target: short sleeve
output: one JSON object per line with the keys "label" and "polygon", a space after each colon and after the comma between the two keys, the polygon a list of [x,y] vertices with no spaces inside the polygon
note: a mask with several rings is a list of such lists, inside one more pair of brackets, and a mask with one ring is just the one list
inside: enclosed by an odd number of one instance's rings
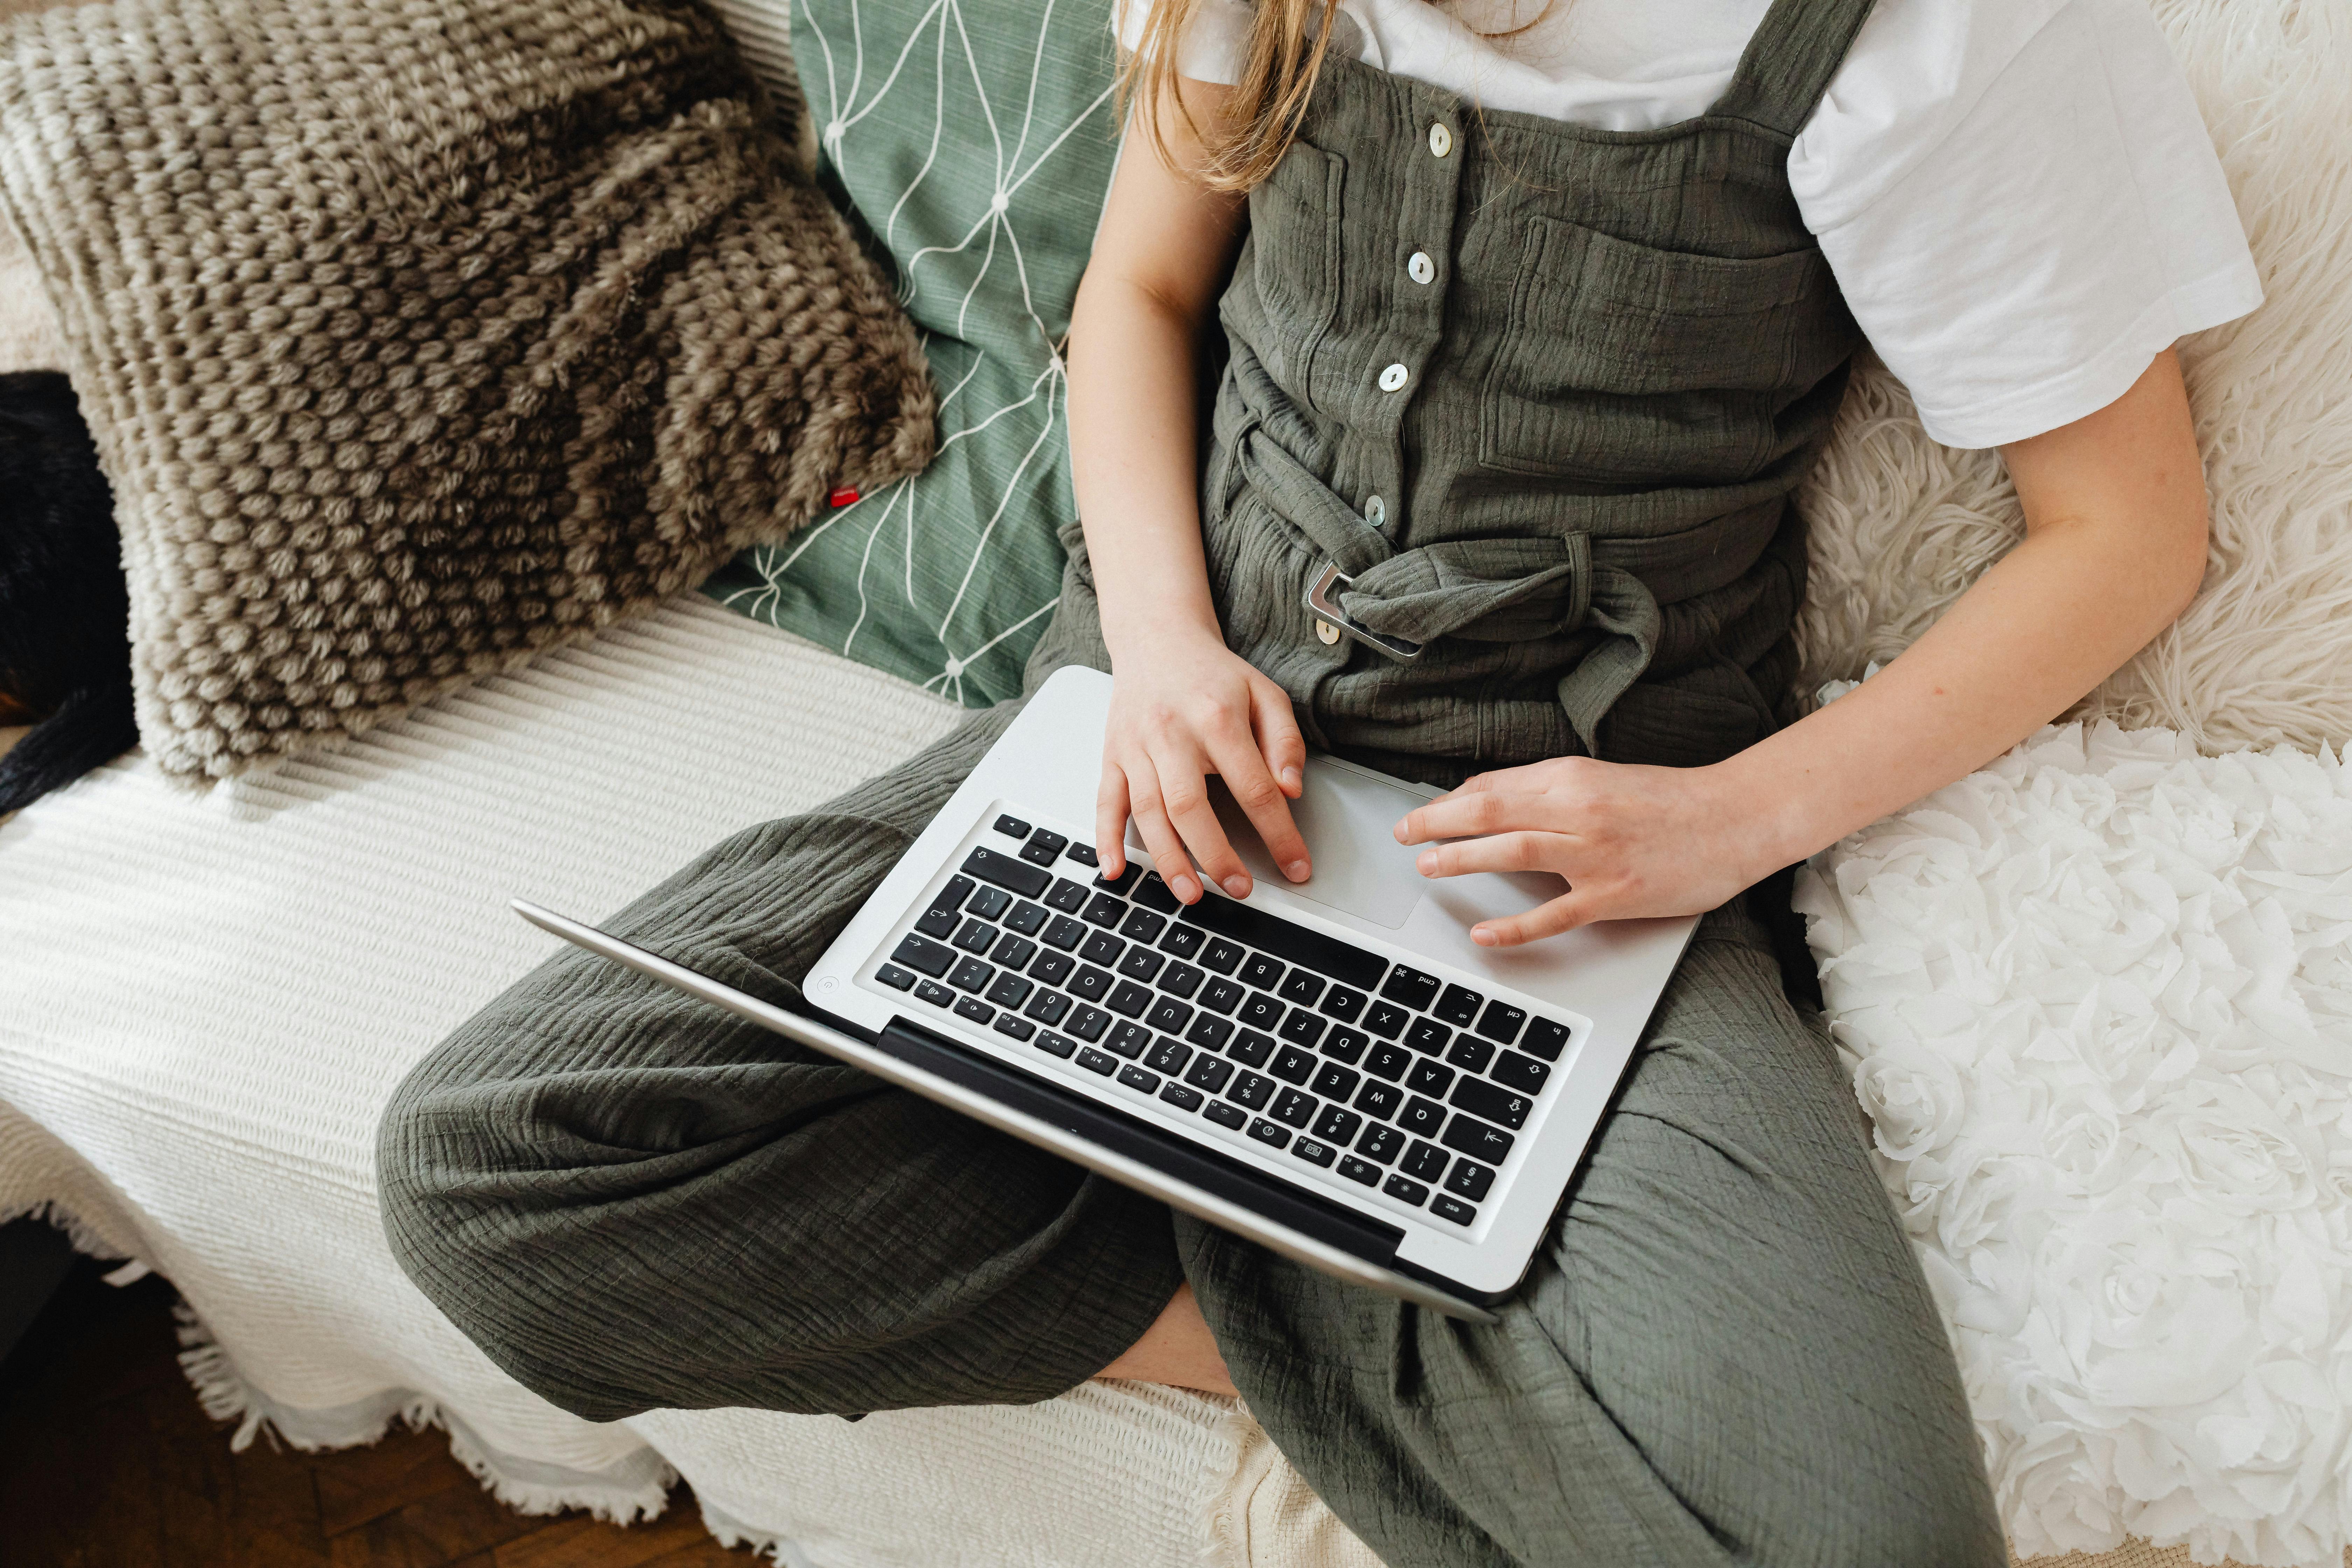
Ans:
{"label": "short sleeve", "polygon": [[[1178,51],[1177,72],[1183,78],[1212,84],[1231,85],[1238,81],[1246,57],[1252,14],[1248,0],[1198,0]],[[1152,0],[1119,0],[1114,10],[1117,38],[1120,49],[1133,52],[1141,40],[1151,14]]]}
{"label": "short sleeve", "polygon": [[1928,434],[1951,447],[1985,447],[2027,438],[2097,411],[2127,391],[2153,357],[2183,335],[2237,318],[2261,303],[2261,282],[2217,156],[2187,83],[2143,0],[1882,0],[1791,152],[1788,169],[1800,205],[1873,348],[1911,391]]}

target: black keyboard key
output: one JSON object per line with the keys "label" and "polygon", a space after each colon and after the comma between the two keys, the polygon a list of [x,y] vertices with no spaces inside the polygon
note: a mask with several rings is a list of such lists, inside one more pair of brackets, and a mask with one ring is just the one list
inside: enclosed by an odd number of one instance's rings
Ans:
{"label": "black keyboard key", "polygon": [[1020,853],[1022,858],[1038,866],[1051,868],[1058,858],[1068,841],[1066,837],[1041,828],[1033,834]]}
{"label": "black keyboard key", "polygon": [[1441,1063],[1431,1060],[1423,1060],[1416,1063],[1405,1080],[1407,1087],[1416,1093],[1441,1098],[1454,1079],[1454,1069]]}
{"label": "black keyboard key", "polygon": [[1210,981],[1200,994],[1200,1006],[1220,1014],[1230,1014],[1248,994],[1242,986],[1231,980],[1220,979]]}
{"label": "black keyboard key", "polygon": [[1097,1003],[1103,1001],[1116,983],[1113,976],[1107,971],[1090,966],[1081,966],[1068,982],[1067,988],[1083,1001]]}
{"label": "black keyboard key", "polygon": [[1283,1046],[1276,1054],[1268,1071],[1286,1083],[1297,1085],[1305,1085],[1313,1075],[1317,1065],[1316,1058],[1307,1052],[1293,1046]]}
{"label": "black keyboard key", "polygon": [[957,999],[957,994],[949,988],[930,980],[919,981],[914,994],[918,998],[934,1006],[944,1007],[951,1005]]}
{"label": "black keyboard key", "polygon": [[1445,1151],[1432,1143],[1415,1141],[1411,1146],[1400,1165],[1402,1172],[1420,1181],[1434,1183],[1444,1173],[1452,1158]]}
{"label": "black keyboard key", "polygon": [[1481,1072],[1494,1056],[1496,1048],[1491,1042],[1465,1033],[1458,1036],[1445,1056],[1447,1061],[1467,1072]]}
{"label": "black keyboard key", "polygon": [[1360,1080],[1358,1073],[1337,1063],[1326,1062],[1318,1070],[1312,1081],[1314,1091],[1327,1098],[1344,1101],[1352,1094]]}
{"label": "black keyboard key", "polygon": [[1121,934],[1138,942],[1153,942],[1166,927],[1165,918],[1149,910],[1136,909],[1129,911],[1119,927]]}
{"label": "black keyboard key", "polygon": [[1468,1116],[1456,1113],[1439,1140],[1452,1149],[1491,1165],[1498,1165],[1504,1162],[1515,1142],[1511,1134]]}
{"label": "black keyboard key", "polygon": [[1485,1003],[1484,995],[1457,984],[1448,984],[1435,1006],[1430,1009],[1442,1020],[1457,1027],[1468,1027],[1475,1022]]}
{"label": "black keyboard key", "polygon": [[1108,1076],[1121,1066],[1117,1058],[1104,1052],[1089,1047],[1083,1047],[1077,1053],[1076,1058],[1078,1065],[1100,1075]]}
{"label": "black keyboard key", "polygon": [[1192,959],[1201,947],[1205,935],[1199,929],[1180,924],[1171,924],[1162,937],[1159,944],[1162,950],[1180,959]]}
{"label": "black keyboard key", "polygon": [[1212,1057],[1203,1056],[1195,1059],[1185,1077],[1186,1081],[1213,1094],[1220,1091],[1235,1071],[1232,1064]]}
{"label": "black keyboard key", "polygon": [[1567,1026],[1538,1017],[1533,1019],[1520,1046],[1521,1049],[1548,1062],[1556,1062],[1568,1040],[1570,1031]]}
{"label": "black keyboard key", "polygon": [[1156,871],[1143,878],[1129,896],[1136,902],[1162,914],[1173,914],[1182,907],[1180,900]]}
{"label": "black keyboard key", "polygon": [[1426,1010],[1437,996],[1442,983],[1434,976],[1399,963],[1388,975],[1380,991],[1381,996],[1412,1010]]}
{"label": "black keyboard key", "polygon": [[1030,825],[1008,814],[1000,816],[993,824],[994,831],[1006,837],[1016,839],[1025,839],[1031,832]]}
{"label": "black keyboard key", "polygon": [[1156,1039],[1145,1061],[1153,1070],[1172,1076],[1181,1071],[1193,1054],[1192,1048],[1177,1040],[1162,1037]]}
{"label": "black keyboard key", "polygon": [[1066,850],[1067,858],[1079,864],[1090,868],[1097,866],[1097,856],[1094,846],[1082,843],[1073,843]]}
{"label": "black keyboard key", "polygon": [[1050,952],[1042,952],[1030,966],[1028,972],[1032,977],[1047,985],[1061,985],[1076,967],[1075,962],[1067,953]]}
{"label": "black keyboard key", "polygon": [[1238,977],[1248,984],[1264,991],[1271,992],[1277,986],[1285,971],[1285,965],[1278,962],[1263,954],[1254,954],[1244,963]]}
{"label": "black keyboard key", "polygon": [[1550,1068],[1543,1061],[1511,1051],[1505,1051],[1488,1073],[1496,1082],[1531,1096],[1538,1094],[1548,1079]]}
{"label": "black keyboard key", "polygon": [[952,935],[960,924],[960,917],[955,910],[932,907],[915,921],[915,929],[927,936],[944,941]]}
{"label": "black keyboard key", "polygon": [[967,919],[953,939],[953,945],[968,952],[978,954],[985,954],[993,944],[999,933],[994,926],[977,919]]}
{"label": "black keyboard key", "polygon": [[1425,1202],[1429,1194],[1428,1188],[1402,1175],[1391,1174],[1383,1185],[1382,1191],[1390,1196],[1417,1207]]}
{"label": "black keyboard key", "polygon": [[1096,892],[1080,913],[1082,918],[1091,924],[1107,929],[1116,927],[1125,917],[1129,908],[1123,901],[1106,892]]}
{"label": "black keyboard key", "polygon": [[1168,1034],[1182,1034],[1193,1016],[1193,1010],[1189,1005],[1164,995],[1158,998],[1150,1009],[1146,1021],[1153,1029]]}
{"label": "black keyboard key", "polygon": [[1051,991],[1040,990],[1031,1000],[1024,1011],[1026,1016],[1050,1026],[1058,1025],[1073,1005],[1070,998]]}
{"label": "black keyboard key", "polygon": [[1237,1102],[1253,1110],[1262,1109],[1277,1086],[1272,1080],[1254,1072],[1242,1072],[1233,1089],[1231,1097]]}
{"label": "black keyboard key", "polygon": [[1093,885],[1097,889],[1105,889],[1123,897],[1141,874],[1142,868],[1130,859],[1117,877],[1105,877],[1099,874],[1094,879]]}
{"label": "black keyboard key", "polygon": [[1159,978],[1158,984],[1160,991],[1188,1000],[1198,988],[1204,978],[1202,972],[1189,964],[1176,963],[1169,965]]}
{"label": "black keyboard key", "polygon": [[1048,945],[1066,952],[1075,950],[1089,933],[1087,927],[1066,915],[1059,915],[1051,920],[1041,939]]}
{"label": "black keyboard key", "polygon": [[1438,1103],[1420,1097],[1412,1097],[1396,1118],[1397,1123],[1406,1131],[1422,1136],[1435,1136],[1444,1119],[1444,1108]]}
{"label": "black keyboard key", "polygon": [[1278,1150],[1286,1147],[1292,1136],[1290,1131],[1273,1122],[1261,1118],[1252,1122],[1248,1129],[1248,1137]]}
{"label": "black keyboard key", "polygon": [[1262,992],[1251,992],[1238,1013],[1239,1021],[1248,1026],[1270,1032],[1277,1026],[1285,1010],[1281,1003]]}
{"label": "black keyboard key", "polygon": [[1197,1016],[1184,1036],[1188,1040],[1204,1049],[1213,1051],[1221,1048],[1233,1031],[1234,1026],[1230,1021],[1204,1014]]}
{"label": "black keyboard key", "polygon": [[891,963],[885,963],[877,972],[875,979],[882,984],[902,991],[911,990],[918,978],[914,973]]}
{"label": "black keyboard key", "polygon": [[1294,1156],[1318,1167],[1328,1167],[1336,1156],[1337,1151],[1326,1144],[1310,1138],[1302,1137],[1296,1142],[1291,1150]]}
{"label": "black keyboard key", "polygon": [[1285,1001],[1297,1006],[1313,1007],[1327,988],[1328,983],[1318,976],[1303,970],[1293,970],[1276,993]]}
{"label": "black keyboard key", "polygon": [[1132,1060],[1139,1058],[1153,1041],[1150,1031],[1131,1023],[1121,1023],[1114,1025],[1105,1046],[1122,1058]]}
{"label": "black keyboard key", "polygon": [[962,873],[1024,897],[1034,899],[1046,889],[1053,879],[1043,869],[1022,862],[1016,857],[984,847],[977,847],[971,852],[960,868]]}
{"label": "black keyboard key", "polygon": [[1488,1004],[1475,1026],[1477,1033],[1501,1045],[1509,1045],[1515,1041],[1527,1020],[1525,1010],[1498,999]]}
{"label": "black keyboard key", "polygon": [[1323,998],[1318,1009],[1326,1016],[1345,1023],[1353,1023],[1360,1014],[1368,999],[1364,992],[1342,985],[1332,985]]}
{"label": "black keyboard key", "polygon": [[960,963],[948,977],[950,984],[959,989],[975,994],[983,992],[993,981],[997,973],[994,967],[977,959],[967,957]]}
{"label": "black keyboard key", "polygon": [[1217,1100],[1211,1103],[1202,1113],[1205,1119],[1231,1130],[1239,1131],[1244,1127],[1248,1119],[1244,1110],[1227,1102]]}
{"label": "black keyboard key", "polygon": [[1130,1065],[1122,1068],[1118,1075],[1119,1083],[1146,1094],[1156,1094],[1160,1088],[1161,1079],[1139,1067]]}
{"label": "black keyboard key", "polygon": [[1383,1121],[1392,1120],[1403,1100],[1403,1092],[1393,1085],[1368,1081],[1361,1089],[1352,1103],[1370,1116]]}
{"label": "black keyboard key", "polygon": [[999,1014],[992,1027],[997,1031],[1016,1040],[1026,1041],[1035,1032],[1036,1025],[1010,1012]]}
{"label": "black keyboard key", "polygon": [[971,879],[957,875],[945,883],[930,902],[929,909],[936,910],[954,911],[961,909],[975,889],[976,885]]}
{"label": "black keyboard key", "polygon": [[1106,967],[1115,964],[1125,952],[1127,944],[1119,938],[1106,931],[1098,931],[1089,935],[1078,951],[1077,955],[1083,962]]}
{"label": "black keyboard key", "polygon": [[1452,1031],[1427,1017],[1414,1020],[1406,1035],[1404,1043],[1415,1050],[1433,1056],[1442,1052],[1452,1037]]}
{"label": "black keyboard key", "polygon": [[968,903],[965,913],[993,921],[999,919],[1009,910],[1014,901],[1012,896],[998,888],[982,888]]}
{"label": "black keyboard key", "polygon": [[990,956],[1001,965],[1016,969],[1024,967],[1038,952],[1037,944],[1024,938],[1007,932],[1001,936]]}
{"label": "black keyboard key", "polygon": [[1369,1160],[1382,1165],[1391,1164],[1402,1150],[1407,1141],[1396,1129],[1375,1122],[1370,1125],[1357,1142],[1357,1152]]}
{"label": "black keyboard key", "polygon": [[1139,945],[1131,948],[1117,968],[1121,974],[1147,984],[1153,981],[1166,963],[1165,956]]}
{"label": "black keyboard key", "polygon": [[[1200,959],[1201,966],[1216,974],[1230,975],[1244,955],[1244,950],[1236,943],[1222,938],[1214,938],[1208,941]],[[1195,930],[1199,928],[1187,926],[1184,930]]]}
{"label": "black keyboard key", "polygon": [[1109,1015],[1093,1006],[1080,1005],[1071,1016],[1067,1027],[1070,1033],[1089,1043],[1098,1040],[1112,1022]]}
{"label": "black keyboard key", "polygon": [[1533,1106],[1532,1098],[1487,1082],[1465,1078],[1458,1083],[1450,1098],[1450,1103],[1457,1109],[1513,1130],[1522,1127]]}
{"label": "black keyboard key", "polygon": [[1033,1043],[1039,1048],[1057,1057],[1065,1058],[1069,1058],[1076,1047],[1076,1042],[1065,1036],[1047,1030],[1040,1033]]}
{"label": "black keyboard key", "polygon": [[1015,905],[1012,910],[1004,916],[1002,923],[1008,929],[1024,937],[1034,937],[1049,918],[1048,912],[1043,906],[1024,900]]}
{"label": "black keyboard key", "polygon": [[1327,1104],[1314,1123],[1312,1130],[1316,1137],[1343,1145],[1350,1142],[1362,1123],[1362,1116],[1338,1104]]}
{"label": "black keyboard key", "polygon": [[1344,1027],[1331,1029],[1322,1043],[1320,1049],[1326,1057],[1352,1066],[1360,1059],[1370,1040],[1359,1031]]}
{"label": "black keyboard key", "polygon": [[1244,1029],[1238,1032],[1227,1049],[1227,1055],[1247,1066],[1259,1067],[1265,1063],[1276,1044],[1271,1037],[1257,1032]]}
{"label": "black keyboard key", "polygon": [[1393,1082],[1401,1079],[1414,1059],[1400,1046],[1383,1044],[1373,1047],[1366,1060],[1365,1070],[1376,1078]]}
{"label": "black keyboard key", "polygon": [[1320,1106],[1313,1097],[1295,1089],[1286,1089],[1277,1097],[1270,1113],[1275,1119],[1297,1129],[1306,1129]]}
{"label": "black keyboard key", "polygon": [[1153,995],[1148,988],[1132,981],[1120,980],[1104,1004],[1113,1011],[1129,1018],[1139,1017],[1152,1003]]}
{"label": "black keyboard key", "polygon": [[1160,1099],[1187,1111],[1198,1111],[1205,1098],[1198,1090],[1175,1083],[1170,1083],[1160,1090]]}
{"label": "black keyboard key", "polygon": [[1380,1179],[1381,1172],[1379,1167],[1353,1155],[1341,1157],[1338,1165],[1339,1173],[1350,1180],[1368,1186],[1375,1185]]}
{"label": "black keyboard key", "polygon": [[988,1026],[996,1016],[996,1010],[975,997],[967,996],[958,1001],[953,1010],[956,1016],[980,1026]]}
{"label": "black keyboard key", "polygon": [[1034,987],[1034,983],[1017,973],[1010,971],[1001,973],[985,994],[987,1000],[1001,1007],[1019,1009],[1028,999]]}
{"label": "black keyboard key", "polygon": [[1293,1008],[1278,1031],[1280,1037],[1300,1047],[1311,1049],[1318,1044],[1328,1026],[1325,1020],[1302,1009]]}
{"label": "black keyboard key", "polygon": [[1363,1026],[1369,1033],[1384,1039],[1395,1039],[1409,1021],[1410,1014],[1390,1002],[1374,1002],[1364,1019]]}
{"label": "black keyboard key", "polygon": [[1213,934],[1227,937],[1360,989],[1371,988],[1387,968],[1385,960],[1362,949],[1212,892],[1184,910],[1179,919],[1203,926]]}
{"label": "black keyboard key", "polygon": [[1430,1205],[1431,1212],[1451,1222],[1466,1227],[1474,1222],[1476,1216],[1476,1209],[1456,1198],[1442,1194],[1435,1197]]}
{"label": "black keyboard key", "polygon": [[1465,1156],[1456,1160],[1444,1184],[1447,1190],[1473,1202],[1482,1201],[1491,1187],[1496,1173],[1490,1168]]}
{"label": "black keyboard key", "polygon": [[943,976],[956,963],[956,954],[951,949],[920,935],[911,933],[903,938],[892,952],[892,962],[935,979]]}
{"label": "black keyboard key", "polygon": [[1042,900],[1050,908],[1065,915],[1075,914],[1084,907],[1087,900],[1087,889],[1076,882],[1066,879],[1056,879]]}

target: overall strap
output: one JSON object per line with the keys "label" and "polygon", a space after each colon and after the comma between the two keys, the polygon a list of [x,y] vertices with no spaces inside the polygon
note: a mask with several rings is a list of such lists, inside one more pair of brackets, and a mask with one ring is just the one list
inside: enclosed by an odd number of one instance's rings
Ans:
{"label": "overall strap", "polygon": [[1874,0],[1775,0],[1742,54],[1730,85],[1708,115],[1740,119],[1792,140],[1810,117],[1845,58],[1853,38],[1873,7]]}

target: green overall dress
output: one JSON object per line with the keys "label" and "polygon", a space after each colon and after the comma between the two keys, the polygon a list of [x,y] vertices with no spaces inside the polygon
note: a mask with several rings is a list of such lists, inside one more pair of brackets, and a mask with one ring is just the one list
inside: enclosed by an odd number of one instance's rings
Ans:
{"label": "green overall dress", "polygon": [[[1523,1288],[1491,1327],[1454,1322],[1317,1274],[581,952],[551,958],[415,1066],[385,1113],[379,1154],[386,1234],[415,1282],[499,1365],[558,1405],[603,1420],[653,1407],[747,1406],[830,1413],[1051,1398],[1111,1362],[1190,1280],[1248,1406],[1311,1484],[1391,1568],[1549,1564],[2005,1564],[1979,1449],[1940,1321],[1863,1147],[1854,1106],[1825,1040],[1790,1005],[1751,894],[1705,918]],[[1856,334],[1787,186],[1787,148],[1834,71],[1870,0],[1776,0],[1722,101],[1702,120],[1630,135],[1494,112],[1332,54],[1297,144],[1250,202],[1252,231],[1222,307],[1230,346],[1202,481],[1211,582],[1229,643],[1288,689],[1312,742],[1395,773],[1450,784],[1477,768],[1571,753],[1685,765],[1718,760],[1771,730],[1794,667],[1787,640],[1805,564],[1790,497],[1832,416]],[[1009,703],[825,808],[738,834],[634,903],[607,928],[787,1006],[814,961],[1013,717]],[[1066,662],[1108,668],[1083,539],[1071,524],[1063,604],[1029,665],[1030,689]]]}

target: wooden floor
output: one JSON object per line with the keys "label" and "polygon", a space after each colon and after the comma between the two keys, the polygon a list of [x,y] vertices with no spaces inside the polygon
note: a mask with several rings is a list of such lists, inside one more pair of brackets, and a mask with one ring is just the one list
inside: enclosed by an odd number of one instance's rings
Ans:
{"label": "wooden floor", "polygon": [[0,1563],[8,1568],[712,1568],[761,1562],[747,1550],[723,1551],[704,1529],[689,1491],[681,1486],[660,1520],[625,1530],[579,1514],[528,1518],[502,1508],[450,1457],[446,1434],[399,1432],[372,1447],[305,1455],[259,1438],[239,1455],[228,1450],[229,1429],[208,1421],[177,1365],[171,1288],[156,1278],[118,1291],[83,1271],[69,1284],[0,1372]]}

